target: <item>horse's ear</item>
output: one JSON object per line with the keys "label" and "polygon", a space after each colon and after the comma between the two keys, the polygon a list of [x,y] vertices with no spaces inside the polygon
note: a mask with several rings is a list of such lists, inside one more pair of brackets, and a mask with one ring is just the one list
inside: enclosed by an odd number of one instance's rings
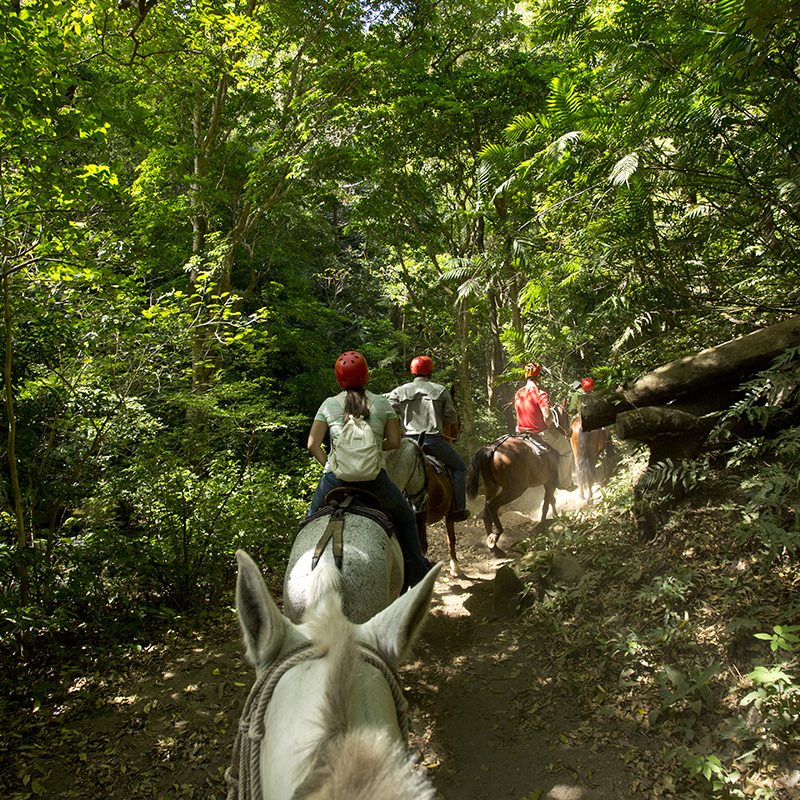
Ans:
{"label": "horse's ear", "polygon": [[236,590],[237,611],[244,638],[247,658],[257,668],[263,667],[276,657],[281,648],[288,628],[291,624],[278,609],[268,590],[258,567],[248,554],[239,549],[236,554],[238,565],[238,574]]}
{"label": "horse's ear", "polygon": [[396,667],[408,656],[415,640],[426,622],[432,598],[435,581],[443,565],[441,561],[430,569],[423,579],[389,606],[361,626],[364,636],[367,641],[374,637],[377,648],[390,666]]}

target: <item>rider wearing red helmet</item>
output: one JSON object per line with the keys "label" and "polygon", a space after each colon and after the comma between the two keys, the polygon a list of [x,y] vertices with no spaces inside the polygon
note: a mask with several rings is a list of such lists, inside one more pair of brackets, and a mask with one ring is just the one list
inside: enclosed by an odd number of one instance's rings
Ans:
{"label": "rider wearing red helmet", "polygon": [[364,356],[360,353],[356,351],[348,351],[339,356],[335,363],[335,374],[338,385],[345,390],[358,387],[365,387],[369,380],[369,369],[368,364]]}
{"label": "rider wearing red helmet", "polygon": [[573,456],[569,439],[556,429],[550,405],[549,394],[538,387],[536,381],[541,373],[541,366],[537,363],[527,363],[524,369],[526,383],[515,394],[515,408],[517,419],[517,432],[534,434],[558,453],[558,482],[559,488],[570,491],[576,488],[572,481]]}
{"label": "rider wearing red helmet", "polygon": [[580,409],[580,398],[585,395],[593,391],[595,383],[592,378],[587,376],[580,381],[575,381],[572,385],[573,391],[569,398],[568,410],[570,414],[577,414]]}
{"label": "rider wearing red helmet", "polygon": [[391,390],[387,398],[398,415],[406,435],[416,438],[425,433],[424,449],[442,461],[452,471],[453,491],[453,507],[447,517],[454,521],[462,521],[467,519],[465,480],[466,466],[462,458],[448,441],[458,424],[458,415],[450,393],[446,388],[430,379],[434,366],[433,359],[425,354],[411,359],[410,370],[415,379]]}
{"label": "rider wearing red helmet", "polygon": [[413,376],[417,376],[430,377],[433,371],[433,366],[434,366],[432,358],[426,355],[422,355],[412,359],[410,366],[410,371]]}
{"label": "rider wearing red helmet", "polygon": [[324,469],[308,512],[309,517],[323,505],[328,492],[339,486],[354,486],[365,489],[379,498],[386,512],[392,519],[397,537],[403,553],[406,582],[411,586],[418,582],[428,572],[429,566],[421,551],[414,512],[402,492],[390,479],[382,468],[374,479],[359,481],[345,481],[336,476],[322,446],[326,433],[330,433],[331,448],[335,446],[349,417],[361,417],[370,425],[377,447],[387,450],[397,449],[401,443],[401,432],[397,415],[384,396],[366,390],[369,379],[369,367],[363,355],[355,350],[342,353],[335,363],[335,378],[343,391],[326,399],[317,411],[308,436],[307,448]]}

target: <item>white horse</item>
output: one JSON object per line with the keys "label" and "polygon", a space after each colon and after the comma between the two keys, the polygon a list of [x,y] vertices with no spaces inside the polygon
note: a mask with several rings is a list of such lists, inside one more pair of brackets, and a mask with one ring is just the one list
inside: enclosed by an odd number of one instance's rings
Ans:
{"label": "white horse", "polygon": [[341,574],[331,563],[320,564],[309,587],[308,609],[300,626],[289,621],[277,608],[254,561],[242,551],[238,551],[237,607],[248,659],[255,667],[257,677],[244,708],[230,768],[226,774],[229,800],[431,800],[436,794],[425,776],[414,770],[404,739],[407,732],[406,705],[395,672],[426,620],[440,563],[432,569],[421,582],[363,625],[352,624],[341,609]]}
{"label": "white horse", "polygon": [[[399,596],[403,583],[403,558],[401,549],[396,537],[388,535],[379,523],[368,517],[346,511],[343,522],[342,591],[344,612],[348,619],[357,623],[365,622]],[[332,518],[324,516],[310,521],[299,532],[291,550],[284,579],[283,596],[284,613],[294,622],[299,622],[305,610],[310,586],[315,573],[314,566],[315,549]],[[323,550],[319,559],[319,565],[334,563],[333,546],[332,541]]]}
{"label": "white horse", "polygon": [[[455,534],[453,522],[445,518],[450,505],[452,493],[447,497],[441,496],[443,485],[441,481],[445,479],[449,482],[445,475],[437,475],[432,465],[428,464],[422,447],[411,438],[403,438],[399,449],[384,452],[384,462],[387,473],[392,481],[402,490],[417,513],[417,522],[423,552],[427,552],[427,540],[426,527],[427,521],[433,523],[444,519],[447,533],[449,554],[449,568],[452,578],[463,575],[458,563],[455,548]],[[434,503],[430,503],[432,494],[435,495]]]}

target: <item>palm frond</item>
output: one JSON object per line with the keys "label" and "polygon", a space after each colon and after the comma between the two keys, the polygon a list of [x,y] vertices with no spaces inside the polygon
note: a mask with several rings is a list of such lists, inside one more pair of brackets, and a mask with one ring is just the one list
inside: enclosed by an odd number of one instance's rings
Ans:
{"label": "palm frond", "polygon": [[504,131],[504,135],[507,141],[514,143],[530,136],[530,134],[537,130],[541,127],[541,117],[534,112],[529,113],[516,116],[507,126]]}

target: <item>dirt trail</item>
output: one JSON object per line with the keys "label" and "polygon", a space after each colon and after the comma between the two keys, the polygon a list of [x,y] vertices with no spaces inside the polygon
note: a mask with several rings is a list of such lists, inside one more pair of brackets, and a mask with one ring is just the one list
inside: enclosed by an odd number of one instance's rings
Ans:
{"label": "dirt trail", "polygon": [[[432,614],[413,661],[401,670],[412,715],[412,745],[445,800],[540,800],[573,800],[635,797],[625,790],[625,768],[617,746],[595,744],[582,729],[571,696],[557,696],[547,688],[553,677],[542,672],[536,651],[548,645],[526,629],[525,615],[499,615],[494,598],[496,569],[504,562],[491,558],[485,547],[483,523],[472,521],[458,525],[458,551],[464,578],[443,574],[437,584]],[[112,673],[99,666],[95,674],[74,676],[24,719],[6,720],[0,740],[4,753],[0,767],[0,796],[23,800],[40,797],[118,800],[169,800],[224,797],[223,773],[229,759],[238,717],[253,676],[241,655],[238,628],[232,611],[214,626],[192,634],[176,634],[161,644],[133,654]],[[513,511],[505,515],[505,546],[532,533],[533,521]],[[430,533],[432,558],[445,558],[444,530],[435,526]]]}
{"label": "dirt trail", "polygon": [[[444,800],[476,800],[504,798],[511,800],[607,800],[630,796],[624,761],[615,746],[595,746],[588,737],[574,734],[582,729],[572,696],[556,696],[547,688],[551,681],[537,659],[537,651],[547,643],[532,640],[523,615],[508,613],[497,600],[496,571],[505,561],[491,558],[484,544],[485,532],[482,523],[470,522],[458,525],[458,551],[464,577],[452,578],[445,572],[437,583],[432,617],[417,648],[417,659],[404,670],[407,694],[414,713],[415,728],[412,742]],[[529,516],[511,512],[502,517],[506,531],[500,544],[506,548],[531,534],[535,526]],[[432,530],[430,555],[445,558],[444,531]],[[567,495],[559,496],[559,508],[574,507],[578,498]],[[525,510],[535,516],[535,495]]]}

